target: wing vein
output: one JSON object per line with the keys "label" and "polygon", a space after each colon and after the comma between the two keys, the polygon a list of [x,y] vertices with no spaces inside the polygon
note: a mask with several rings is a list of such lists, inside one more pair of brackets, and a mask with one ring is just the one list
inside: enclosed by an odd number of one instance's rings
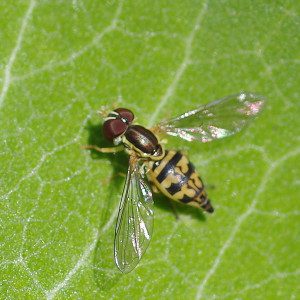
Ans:
{"label": "wing vein", "polygon": [[130,272],[138,263],[149,245],[152,232],[153,216],[153,212],[151,208],[152,202],[152,194],[149,188],[143,180],[139,172],[139,162],[131,158],[130,158],[128,171],[122,195],[118,218],[115,233],[115,262],[120,270],[125,273]]}

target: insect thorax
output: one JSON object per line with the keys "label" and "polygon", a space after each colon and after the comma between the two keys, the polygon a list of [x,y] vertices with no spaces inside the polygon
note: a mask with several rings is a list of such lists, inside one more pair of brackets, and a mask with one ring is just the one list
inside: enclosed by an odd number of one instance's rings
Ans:
{"label": "insect thorax", "polygon": [[122,137],[122,141],[126,148],[130,151],[134,151],[140,157],[144,158],[148,158],[152,160],[161,160],[164,156],[164,150],[158,141],[155,135],[149,130],[139,125],[130,125],[125,133]]}

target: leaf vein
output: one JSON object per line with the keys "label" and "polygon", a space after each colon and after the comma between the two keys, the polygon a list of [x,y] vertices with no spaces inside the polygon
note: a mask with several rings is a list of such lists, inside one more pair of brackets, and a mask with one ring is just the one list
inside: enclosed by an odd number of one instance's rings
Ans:
{"label": "leaf vein", "polygon": [[147,126],[151,127],[156,119],[161,110],[165,105],[171,96],[174,94],[175,90],[187,67],[190,63],[192,51],[192,47],[193,43],[196,33],[200,28],[204,17],[207,11],[208,5],[208,1],[205,1],[197,17],[194,25],[192,30],[186,40],[186,44],[183,59],[176,71],[173,79],[171,83],[168,87],[165,93],[160,100],[158,105],[152,115]]}
{"label": "leaf vein", "polygon": [[223,245],[215,259],[213,264],[206,274],[204,278],[198,287],[196,297],[194,297],[198,300],[202,298],[205,287],[210,279],[216,272],[227,250],[232,244],[238,232],[242,225],[247,219],[255,210],[258,199],[260,195],[264,190],[272,174],[276,169],[278,167],[285,161],[291,157],[298,155],[300,152],[300,148],[296,148],[296,149],[287,153],[282,157],[271,164],[265,173],[259,186],[253,198],[253,200],[248,208],[237,220],[228,238]]}
{"label": "leaf vein", "polygon": [[3,106],[5,99],[11,83],[11,71],[14,63],[16,59],[17,55],[20,50],[22,46],[22,43],[25,31],[32,14],[35,4],[35,0],[31,0],[31,1],[28,8],[22,21],[21,27],[17,38],[16,44],[10,55],[8,62],[5,67],[4,77],[3,84],[0,96],[0,108]]}

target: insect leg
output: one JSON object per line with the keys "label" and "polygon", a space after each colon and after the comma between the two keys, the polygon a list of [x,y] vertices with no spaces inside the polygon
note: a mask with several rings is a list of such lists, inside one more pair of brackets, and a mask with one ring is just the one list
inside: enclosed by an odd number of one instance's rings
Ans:
{"label": "insect leg", "polygon": [[103,119],[106,118],[111,111],[119,107],[119,103],[116,102],[112,104],[113,105],[107,106],[108,105],[101,106],[97,112],[99,116]]}
{"label": "insect leg", "polygon": [[179,215],[178,214],[175,206],[173,200],[169,200],[168,198],[168,201],[173,212],[176,219],[177,220],[179,220]]}
{"label": "insect leg", "polygon": [[94,150],[98,152],[105,153],[114,153],[119,152],[123,150],[124,150],[124,146],[122,145],[117,146],[113,147],[106,147],[102,148],[95,145],[86,145],[81,147],[83,148],[81,149],[87,149]]}
{"label": "insect leg", "polygon": [[100,114],[100,116],[103,120],[106,116],[107,117],[111,110],[111,108],[109,108],[106,106],[101,106],[99,110],[97,112],[99,116]]}

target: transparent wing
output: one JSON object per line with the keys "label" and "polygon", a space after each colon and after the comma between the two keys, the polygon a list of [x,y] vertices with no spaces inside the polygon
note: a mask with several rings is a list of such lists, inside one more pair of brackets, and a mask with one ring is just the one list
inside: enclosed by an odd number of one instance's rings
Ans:
{"label": "transparent wing", "polygon": [[229,136],[238,132],[260,112],[264,104],[265,98],[251,93],[241,93],[235,95],[229,96],[200,107],[199,108],[185,113],[175,118],[162,122],[156,127],[159,132],[164,132],[170,135],[179,137],[185,140],[190,141],[197,140],[203,142],[207,142]]}
{"label": "transparent wing", "polygon": [[152,235],[153,221],[153,207],[152,192],[140,174],[138,162],[132,162],[131,158],[130,161],[125,184],[123,191],[115,230],[114,255],[116,264],[123,273],[128,273],[137,265],[148,246]]}

